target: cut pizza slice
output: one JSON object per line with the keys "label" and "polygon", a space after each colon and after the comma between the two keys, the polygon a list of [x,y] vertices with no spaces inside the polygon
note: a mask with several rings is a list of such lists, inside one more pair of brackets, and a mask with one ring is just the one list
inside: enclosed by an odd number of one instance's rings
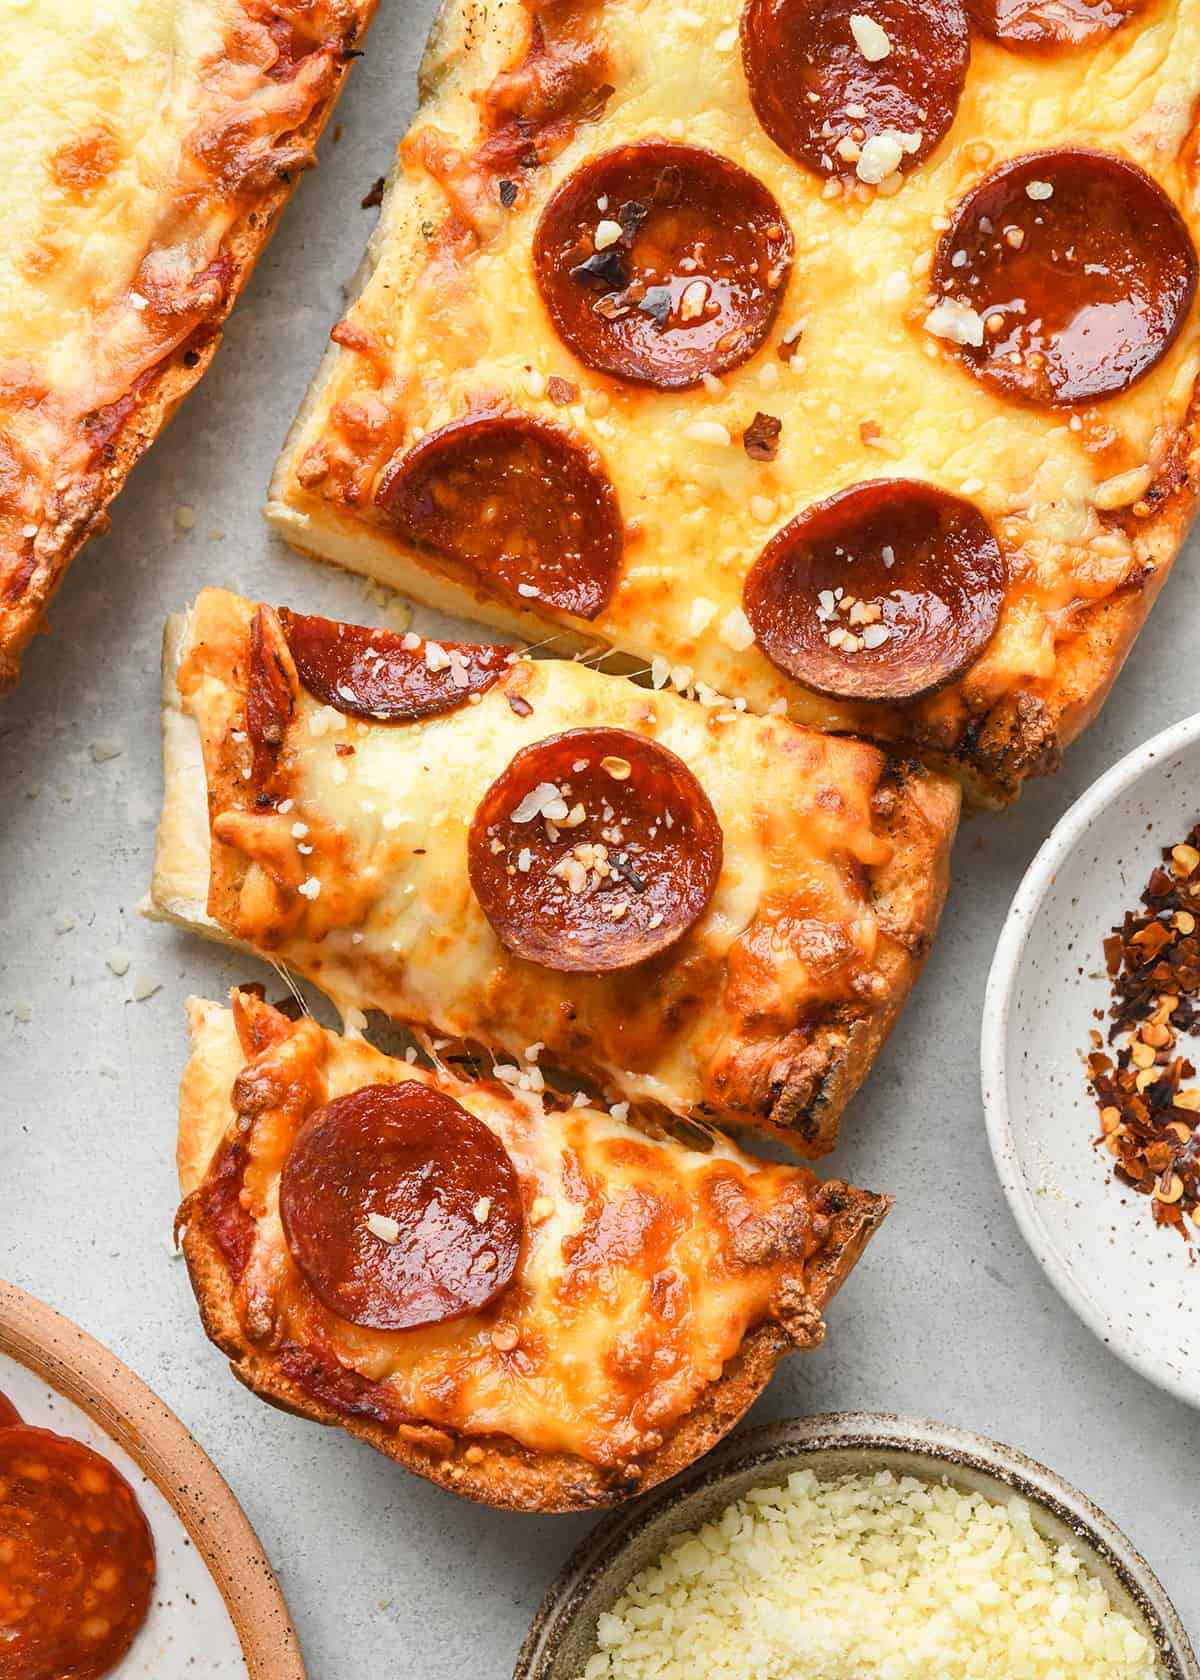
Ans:
{"label": "cut pizza slice", "polygon": [[656,682],[785,708],[796,721],[901,744],[954,769],[983,800],[1001,801],[1048,768],[1098,709],[1183,540],[1196,498],[1197,269],[1200,0],[971,0],[860,6],[856,0],[586,0],[446,0],[423,67],[421,108],[401,148],[366,265],[274,476],[268,516],[291,543],[434,604],[564,648],[597,642],[653,666]]}
{"label": "cut pizza slice", "polygon": [[23,0],[0,9],[0,151],[6,162],[2,195],[6,239],[0,261],[0,692],[15,681],[21,657],[77,549],[105,520],[105,509],[139,458],[207,367],[220,341],[221,328],[296,180],[314,162],[314,146],[373,11],[375,0],[110,0],[94,6],[75,0]]}
{"label": "cut pizza slice", "polygon": [[920,970],[940,913],[958,807],[957,785],[860,743],[642,688],[575,662],[529,659],[501,646],[447,644],[311,618],[209,589],[167,631],[163,698],[166,797],[154,870],[150,912],[242,945],[315,980],[356,1024],[366,1010],[503,1055],[507,1077],[527,1080],[539,1056],[620,1101],[769,1132],[813,1156],[831,1148],[842,1107],[859,1085]]}
{"label": "cut pizza slice", "polygon": [[295,1022],[246,991],[233,993],[233,1011],[195,999],[189,1006],[193,1049],[180,1092],[181,1241],[205,1327],[242,1381],[274,1404],[346,1430],[453,1492],[514,1510],[566,1510],[610,1503],[654,1485],[703,1454],[740,1418],[790,1347],[813,1348],[823,1337],[822,1313],[890,1206],[888,1199],[748,1157],[719,1138],[705,1151],[641,1134],[607,1112],[395,1060],[304,1018]]}

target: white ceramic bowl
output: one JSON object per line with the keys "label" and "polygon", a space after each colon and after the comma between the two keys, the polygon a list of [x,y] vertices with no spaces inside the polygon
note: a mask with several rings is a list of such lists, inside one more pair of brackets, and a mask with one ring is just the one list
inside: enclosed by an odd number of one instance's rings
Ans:
{"label": "white ceramic bowl", "polygon": [[1147,1199],[1110,1178],[1111,1156],[1091,1146],[1100,1125],[1083,1064],[1096,1009],[1106,1013],[1111,997],[1101,942],[1128,909],[1134,909],[1163,847],[1182,841],[1200,816],[1200,721],[1198,714],[1152,738],[1104,774],[1065,814],[1035,857],[1014,899],[994,957],[986,995],[981,1050],[983,1095],[992,1152],[1004,1191],[1029,1246],[1062,1296],[1114,1352],[1148,1378],[1193,1405],[1200,1406],[1200,1277],[1178,1232],[1155,1227]]}
{"label": "white ceramic bowl", "polygon": [[1070,1544],[1089,1572],[1102,1581],[1115,1605],[1139,1625],[1157,1649],[1162,1680],[1200,1680],[1200,1668],[1175,1611],[1149,1565],[1110,1519],[1061,1477],[1007,1446],[939,1423],[868,1413],[842,1413],[774,1423],[734,1436],[680,1476],[611,1515],[588,1534],[544,1599],[517,1660],[513,1680],[578,1680],[596,1644],[597,1622],[641,1568],[655,1561],[675,1534],[700,1526],[754,1488],[780,1485],[793,1470],[809,1469],[822,1479],[881,1471],[950,1483],[1001,1502],[1016,1495],[1028,1500],[1034,1527],[1053,1544]]}

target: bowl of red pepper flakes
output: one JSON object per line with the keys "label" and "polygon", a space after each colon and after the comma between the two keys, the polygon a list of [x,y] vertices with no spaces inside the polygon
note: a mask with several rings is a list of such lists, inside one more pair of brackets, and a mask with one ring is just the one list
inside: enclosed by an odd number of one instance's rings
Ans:
{"label": "bowl of red pepper flakes", "polygon": [[1113,1174],[1121,1183],[1148,1196],[1155,1224],[1173,1228],[1189,1239],[1200,1239],[1200,1090],[1195,1063],[1180,1050],[1180,1037],[1195,1033],[1200,1014],[1200,824],[1182,841],[1166,847],[1141,896],[1141,910],[1129,910],[1103,943],[1113,995],[1106,1049],[1099,1033],[1093,1031],[1094,1048],[1087,1058],[1089,1081],[1099,1107],[1100,1136],[1094,1141],[1114,1158]]}
{"label": "bowl of red pepper flakes", "polygon": [[982,1089],[991,1150],[1004,1194],[1030,1248],[1061,1295],[1112,1351],[1157,1384],[1200,1408],[1200,721],[1199,714],[1152,738],[1097,780],[1060,820],[1028,869],[1002,927],[989,978],[981,1040]]}

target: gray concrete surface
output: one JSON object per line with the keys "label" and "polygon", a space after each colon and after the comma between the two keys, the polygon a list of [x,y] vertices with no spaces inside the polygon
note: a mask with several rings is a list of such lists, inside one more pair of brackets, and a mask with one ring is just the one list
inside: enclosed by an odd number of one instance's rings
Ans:
{"label": "gray concrete surface", "polygon": [[[303,183],[234,318],[216,364],[114,508],[113,530],[76,564],[15,696],[0,707],[0,1268],[114,1347],[178,1412],[228,1477],[276,1564],[316,1680],[369,1676],[506,1676],[530,1615],[585,1521],[504,1517],[451,1499],[347,1439],[267,1410],[240,1389],[200,1333],[182,1265],[170,1257],[175,1089],[184,1051],[181,1000],[192,990],[217,995],[249,965],[139,920],[135,907],[147,884],[159,786],[156,666],[162,617],[206,580],[348,617],[368,610],[361,584],[296,558],[270,539],[258,515],[269,469],[373,222],[358,201],[387,163],[413,103],[413,75],[431,1],[385,0],[364,60],[356,66],[318,173]],[[896,1213],[832,1311],[828,1346],[785,1367],[755,1416],[863,1407],[922,1414],[991,1433],[1030,1452],[1079,1484],[1121,1523],[1158,1569],[1194,1636],[1200,1636],[1196,1474],[1200,1418],[1126,1370],[1072,1316],[1040,1274],[1009,1216],[990,1165],[979,1095],[977,1044],[987,966],[1007,905],[1027,862],[1066,804],[1120,753],[1200,705],[1196,601],[1200,549],[1193,543],[1102,718],[1055,781],[1031,788],[1016,811],[967,821],[943,933],[918,994],[849,1117],[837,1168],[898,1198]],[[123,979],[105,961],[119,950],[131,957]],[[180,529],[179,508],[195,509],[194,527]],[[139,981],[160,989],[135,1002]]]}

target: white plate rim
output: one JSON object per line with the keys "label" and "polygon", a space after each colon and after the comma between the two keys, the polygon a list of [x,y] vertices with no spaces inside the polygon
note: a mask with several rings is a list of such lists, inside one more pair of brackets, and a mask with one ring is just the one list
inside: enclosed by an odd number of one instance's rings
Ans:
{"label": "white plate rim", "polygon": [[1121,1360],[1157,1386],[1194,1407],[1200,1407],[1200,1373],[1193,1382],[1164,1364],[1152,1350],[1131,1341],[1126,1332],[1077,1285],[1072,1267],[1059,1255],[1040,1219],[1016,1143],[1008,1099],[1007,1040],[1015,982],[1033,924],[1062,864],[1089,830],[1097,817],[1160,761],[1200,743],[1200,716],[1198,712],[1170,726],[1129,752],[1099,778],[1063,814],[1032,860],[1012,901],[995,950],[986,985],[980,1043],[981,1088],[990,1148],[1004,1195],[1025,1240],[1057,1292],[1094,1334]]}

